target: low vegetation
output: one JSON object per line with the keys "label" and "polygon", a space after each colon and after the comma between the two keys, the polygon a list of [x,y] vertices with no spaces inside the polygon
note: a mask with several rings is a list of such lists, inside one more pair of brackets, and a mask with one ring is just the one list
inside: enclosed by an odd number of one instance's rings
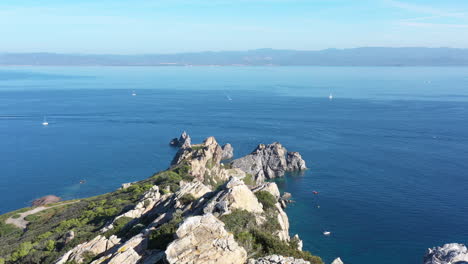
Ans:
{"label": "low vegetation", "polygon": [[151,233],[149,237],[148,248],[151,249],[159,249],[164,250],[175,238],[175,233],[177,230],[178,226],[183,220],[181,213],[174,213],[172,219],[168,222],[163,224]]}
{"label": "low vegetation", "polygon": [[245,210],[234,210],[233,212],[227,215],[221,216],[220,220],[224,222],[227,230],[233,233],[237,242],[246,249],[250,257],[260,257],[275,254],[291,257],[304,259],[311,262],[313,264],[323,264],[322,260],[318,257],[313,255],[307,251],[301,251],[297,249],[297,241],[293,240],[289,242],[280,240],[276,234],[280,228],[277,218],[272,214],[275,213],[267,209],[266,216],[266,221],[260,226],[257,224],[255,215]]}

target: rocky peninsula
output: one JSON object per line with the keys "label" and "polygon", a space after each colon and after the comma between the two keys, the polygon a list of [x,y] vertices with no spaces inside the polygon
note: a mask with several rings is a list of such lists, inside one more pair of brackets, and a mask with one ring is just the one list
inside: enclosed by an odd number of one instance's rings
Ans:
{"label": "rocky peninsula", "polygon": [[[39,203],[40,207],[25,208],[0,216],[0,264],[35,263],[78,264],[156,264],[194,263],[208,264],[323,264],[321,258],[303,250],[303,243],[298,234],[291,236],[288,217],[284,210],[291,198],[291,194],[281,194],[276,183],[265,180],[284,176],[285,172],[306,170],[306,163],[298,152],[290,152],[278,142],[267,145],[261,143],[249,155],[233,160],[234,149],[230,144],[220,145],[214,137],[209,137],[199,144],[192,144],[190,137],[185,131],[180,137],[172,140],[170,145],[179,148],[168,169],[139,182],[127,183],[114,192],[79,200],[48,204]],[[430,249],[424,257],[424,264],[459,264],[468,262],[467,247],[459,244],[448,244],[441,247]],[[344,264],[340,258],[336,258],[331,264]],[[19,219],[20,225],[13,219]]]}
{"label": "rocky peninsula", "polygon": [[[59,264],[82,263],[134,264],[141,263],[229,263],[233,264],[276,263],[318,264],[323,263],[321,259],[302,249],[303,243],[298,235],[290,236],[288,217],[283,209],[286,206],[276,184],[264,180],[283,176],[285,172],[306,169],[305,162],[297,152],[289,152],[280,144],[260,145],[248,156],[233,160],[234,149],[230,144],[220,145],[214,137],[209,137],[200,144],[192,144],[190,137],[185,131],[181,136],[171,141],[171,145],[179,149],[167,170],[157,173],[143,181],[126,184],[114,192],[98,196],[60,204],[49,204],[50,208],[28,216],[26,229],[3,223],[0,229],[0,263],[55,263]],[[27,208],[0,216],[1,221],[31,209]]]}

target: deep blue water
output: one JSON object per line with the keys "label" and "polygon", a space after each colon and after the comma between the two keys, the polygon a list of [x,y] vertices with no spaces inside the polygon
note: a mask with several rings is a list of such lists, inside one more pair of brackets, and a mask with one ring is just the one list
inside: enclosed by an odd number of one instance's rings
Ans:
{"label": "deep blue water", "polygon": [[[279,141],[289,149],[301,152],[310,169],[302,175],[291,175],[278,182],[282,190],[291,192],[297,202],[287,209],[291,224],[291,234],[299,233],[307,249],[329,261],[339,256],[348,264],[419,264],[426,248],[449,242],[468,243],[468,106],[468,68],[279,67],[160,67],[16,68],[0,68],[0,212],[27,206],[32,199],[48,194],[55,194],[67,199],[96,195],[116,189],[122,183],[146,178],[156,171],[167,168],[175,150],[168,146],[168,141],[186,129],[196,142],[212,134],[220,142],[233,144],[236,156],[247,155],[257,144]],[[50,124],[47,128],[40,124],[46,115]],[[322,236],[324,229],[333,232],[330,237]],[[336,99],[326,99],[331,91]],[[136,90],[137,96],[131,97],[131,90]],[[85,179],[87,184],[79,185],[80,179]],[[318,197],[312,194],[313,189],[319,191]]]}

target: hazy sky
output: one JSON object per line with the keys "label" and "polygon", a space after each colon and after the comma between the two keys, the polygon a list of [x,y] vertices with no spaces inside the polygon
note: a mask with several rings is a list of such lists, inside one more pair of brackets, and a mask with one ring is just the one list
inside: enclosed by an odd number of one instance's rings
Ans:
{"label": "hazy sky", "polygon": [[240,50],[262,48],[313,50],[328,48],[347,48],[367,46],[415,46],[468,48],[468,0],[302,0],[0,0],[0,52],[27,52],[108,53],[134,54],[149,53],[166,53],[211,50]]}

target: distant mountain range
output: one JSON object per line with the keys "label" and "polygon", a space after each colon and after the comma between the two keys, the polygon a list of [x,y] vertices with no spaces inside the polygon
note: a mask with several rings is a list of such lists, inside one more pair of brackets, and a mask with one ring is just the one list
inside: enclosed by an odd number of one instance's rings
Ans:
{"label": "distant mountain range", "polygon": [[247,65],[303,66],[307,65],[312,66],[468,66],[468,49],[442,48],[422,48],[418,47],[404,48],[370,47],[363,48],[343,49],[330,49],[315,51],[261,49],[244,51],[197,52],[189,53],[167,54],[123,55],[64,54],[48,53],[0,53],[0,65],[4,66],[19,65],[48,66],[91,66],[95,65],[108,66],[186,66],[190,65],[197,66],[218,65],[222,66],[233,65]]}

